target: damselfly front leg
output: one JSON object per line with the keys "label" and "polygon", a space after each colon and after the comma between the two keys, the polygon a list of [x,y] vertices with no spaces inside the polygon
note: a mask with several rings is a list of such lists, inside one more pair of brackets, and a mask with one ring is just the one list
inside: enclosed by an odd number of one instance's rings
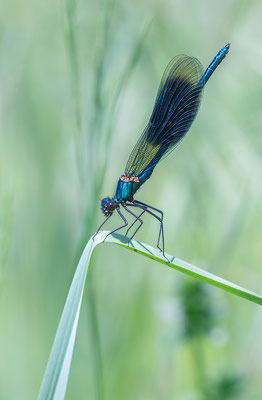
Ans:
{"label": "damselfly front leg", "polygon": [[99,227],[93,237],[93,241],[94,240],[98,233],[101,229],[101,228],[108,220],[112,215],[111,213],[103,222]]}
{"label": "damselfly front leg", "polygon": [[124,222],[124,225],[121,226],[115,229],[106,235],[106,236],[103,241],[104,242],[108,236],[125,227],[128,225],[128,222],[119,209],[118,207],[117,209],[116,209],[121,218]]}

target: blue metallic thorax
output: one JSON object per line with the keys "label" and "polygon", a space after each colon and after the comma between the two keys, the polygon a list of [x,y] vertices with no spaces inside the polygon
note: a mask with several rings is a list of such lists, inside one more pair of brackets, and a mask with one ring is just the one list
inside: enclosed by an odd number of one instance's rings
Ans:
{"label": "blue metallic thorax", "polygon": [[123,201],[132,201],[134,195],[141,186],[151,175],[153,171],[152,169],[146,169],[141,175],[137,177],[135,176],[128,177],[125,175],[123,175],[119,178],[115,195],[113,198],[114,202],[120,203]]}
{"label": "blue metallic thorax", "polygon": [[202,77],[201,80],[202,83],[205,84],[218,66],[225,57],[229,50],[230,45],[228,44],[220,50],[208,67]]}
{"label": "blue metallic thorax", "polygon": [[130,182],[125,182],[120,178],[119,178],[115,195],[113,198],[114,201],[119,201],[117,202],[126,201],[130,199],[131,199],[131,190],[132,183]]}

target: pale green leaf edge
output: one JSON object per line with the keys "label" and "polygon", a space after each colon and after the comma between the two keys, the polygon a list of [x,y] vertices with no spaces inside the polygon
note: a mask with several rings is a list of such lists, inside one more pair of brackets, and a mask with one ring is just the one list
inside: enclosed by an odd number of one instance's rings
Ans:
{"label": "pale green leaf edge", "polygon": [[[66,301],[57,331],[39,393],[38,400],[59,400],[64,399],[69,373],[77,329],[78,322],[85,282],[94,249],[98,244],[102,243],[109,232],[103,230],[89,240],[83,252],[77,267]],[[113,234],[106,238],[106,242],[110,242],[124,247],[159,262],[188,275],[199,279],[228,292],[234,294],[258,304],[262,306],[262,296],[248,290],[221,278],[204,270],[166,253],[167,261],[159,250],[133,239],[128,247],[128,237],[117,234]]]}

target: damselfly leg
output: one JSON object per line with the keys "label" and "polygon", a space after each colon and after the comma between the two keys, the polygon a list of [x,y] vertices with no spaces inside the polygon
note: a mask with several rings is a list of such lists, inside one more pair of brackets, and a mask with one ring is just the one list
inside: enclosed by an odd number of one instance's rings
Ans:
{"label": "damselfly leg", "polygon": [[138,216],[130,210],[129,210],[125,204],[122,204],[122,205],[126,211],[136,218],[136,219],[133,224],[138,220],[140,223],[140,224],[133,234],[129,239],[128,244],[129,245],[131,241],[143,224],[143,220]]}
{"label": "damselfly leg", "polygon": [[[146,205],[143,205],[139,202],[134,201],[134,206],[140,208],[154,217],[160,222],[160,228],[159,233],[158,242],[157,246],[160,251],[162,251],[164,257],[167,258],[165,257],[164,246],[164,239],[163,220],[163,215],[160,217],[158,216],[148,209],[149,208],[155,209],[154,208],[145,204]],[[162,243],[163,247],[162,250],[159,245],[160,237],[161,235],[162,239]],[[160,210],[156,210],[159,211],[163,214]]]}
{"label": "damselfly leg", "polygon": [[[163,221],[163,213],[162,211],[155,208],[144,203],[143,203],[135,201],[132,203],[128,204],[128,206],[133,206],[139,208],[153,216],[160,222],[160,226],[157,244],[158,249],[161,251],[163,251],[162,250],[159,245],[160,239],[161,236],[162,238],[163,249],[164,251],[164,240]],[[158,216],[154,213],[151,211],[147,209],[149,208],[159,212],[161,215],[161,217]],[[134,221],[133,225],[136,221]]]}
{"label": "damselfly leg", "polygon": [[112,214],[108,216],[99,227],[96,232],[94,236],[93,235],[93,240],[94,240],[96,236],[101,229],[102,227],[108,220],[112,215]]}
{"label": "damselfly leg", "polygon": [[139,215],[137,219],[136,217],[135,221],[132,221],[134,222],[130,225],[125,234],[126,237],[127,235],[130,230],[138,220],[138,218],[141,218],[141,217],[145,212],[145,210],[143,210]]}
{"label": "damselfly leg", "polygon": [[[145,207],[155,211],[159,213],[160,213],[161,217],[161,222],[160,220],[161,227],[160,227],[158,239],[157,246],[160,249],[158,250],[162,250],[159,245],[161,233],[161,229],[162,231],[162,235],[164,238],[163,227],[163,218],[164,216],[163,211],[149,205],[145,203],[135,200],[134,202],[135,204],[145,206]],[[163,241],[163,248],[164,246],[164,239]],[[155,215],[154,213],[154,216],[158,219]]]}
{"label": "damselfly leg", "polygon": [[[163,220],[163,212],[160,210],[156,209],[153,207],[147,205],[147,204],[139,202],[134,201],[133,203],[127,203],[126,205],[139,208],[151,215],[155,218],[160,222],[160,228],[158,237],[158,241],[157,246],[160,251],[162,251],[163,256],[169,261],[166,257],[164,251],[164,239]],[[148,209],[149,208],[151,208],[159,212],[160,212],[161,216],[162,217],[160,217]],[[160,237],[161,235],[162,239],[163,249],[161,249],[159,245]],[[131,238],[132,239],[139,229],[140,229],[142,225],[141,223],[134,233]],[[133,225],[136,223],[137,219],[133,222],[132,226]],[[142,212],[139,217],[143,214]]]}
{"label": "damselfly leg", "polygon": [[120,216],[123,221],[124,221],[124,225],[122,225],[119,227],[115,229],[106,235],[106,236],[103,241],[104,242],[108,236],[125,227],[128,225],[128,222],[119,209],[118,207],[116,210]]}

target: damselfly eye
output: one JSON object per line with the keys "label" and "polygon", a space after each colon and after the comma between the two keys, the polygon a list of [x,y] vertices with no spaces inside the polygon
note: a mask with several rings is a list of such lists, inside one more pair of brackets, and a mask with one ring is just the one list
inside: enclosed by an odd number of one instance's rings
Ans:
{"label": "damselfly eye", "polygon": [[107,210],[111,212],[115,210],[116,206],[115,202],[113,201],[109,201],[106,206]]}

